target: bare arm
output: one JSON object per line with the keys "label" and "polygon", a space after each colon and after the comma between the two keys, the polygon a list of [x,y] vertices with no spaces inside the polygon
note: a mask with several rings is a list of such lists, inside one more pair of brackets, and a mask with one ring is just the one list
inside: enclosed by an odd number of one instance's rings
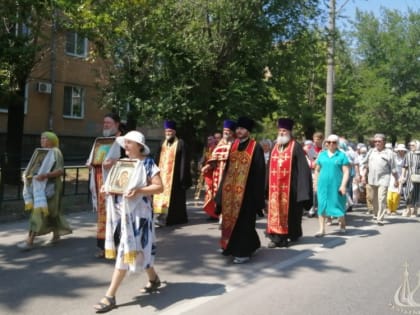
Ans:
{"label": "bare arm", "polygon": [[349,177],[349,166],[347,165],[343,165],[342,167],[343,175],[341,184],[339,188],[340,193],[343,195],[347,194],[346,193],[346,188]]}
{"label": "bare arm", "polygon": [[64,173],[62,169],[57,169],[48,173],[40,174],[34,177],[35,179],[40,181],[45,180],[51,178],[55,178],[60,176]]}

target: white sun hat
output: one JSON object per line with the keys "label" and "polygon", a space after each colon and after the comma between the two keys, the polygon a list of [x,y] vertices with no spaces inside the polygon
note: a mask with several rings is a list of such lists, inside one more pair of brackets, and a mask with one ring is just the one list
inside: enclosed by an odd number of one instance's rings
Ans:
{"label": "white sun hat", "polygon": [[395,151],[407,151],[405,144],[398,144],[395,149]]}
{"label": "white sun hat", "polygon": [[137,131],[129,131],[128,133],[123,136],[120,136],[116,138],[117,143],[122,147],[124,148],[125,142],[125,140],[130,140],[140,144],[143,146],[144,150],[143,154],[146,155],[150,154],[150,150],[148,146],[145,143],[145,138],[143,134],[141,132]]}

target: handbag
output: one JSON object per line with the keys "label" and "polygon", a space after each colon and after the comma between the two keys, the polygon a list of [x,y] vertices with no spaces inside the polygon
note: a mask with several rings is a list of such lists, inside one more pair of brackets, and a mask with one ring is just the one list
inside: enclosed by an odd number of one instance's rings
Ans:
{"label": "handbag", "polygon": [[411,182],[416,183],[420,183],[420,174],[411,174]]}

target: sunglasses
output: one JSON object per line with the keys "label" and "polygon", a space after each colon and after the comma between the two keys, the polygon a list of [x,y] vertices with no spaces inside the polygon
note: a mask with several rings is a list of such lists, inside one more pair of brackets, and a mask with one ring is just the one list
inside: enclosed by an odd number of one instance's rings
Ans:
{"label": "sunglasses", "polygon": [[337,142],[335,141],[326,141],[326,144],[337,144]]}

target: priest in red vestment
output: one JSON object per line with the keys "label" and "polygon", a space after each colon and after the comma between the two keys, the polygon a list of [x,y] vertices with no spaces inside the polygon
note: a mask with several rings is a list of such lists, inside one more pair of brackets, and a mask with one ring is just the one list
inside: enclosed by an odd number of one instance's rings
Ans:
{"label": "priest in red vestment", "polygon": [[289,241],[296,242],[302,235],[302,229],[301,225],[303,212],[304,208],[308,210],[312,207],[312,196],[313,192],[311,171],[309,167],[302,147],[292,136],[293,120],[286,118],[282,118],[278,120],[278,138],[270,156],[269,167],[269,186],[267,230],[267,234],[270,239],[268,246],[269,248],[282,247],[288,247]]}
{"label": "priest in red vestment", "polygon": [[264,154],[262,148],[254,139],[250,138],[250,133],[254,125],[254,121],[245,117],[238,118],[236,133],[237,138],[232,145],[229,154],[228,162],[222,183],[216,197],[217,208],[221,210],[222,218],[221,229],[222,233],[221,240],[221,247],[223,251],[223,255],[230,255],[234,257],[233,263],[240,264],[249,261],[251,256],[260,246],[260,240],[256,230],[256,218],[257,214],[263,217],[263,211],[265,204],[264,188],[265,178],[265,167]]}

